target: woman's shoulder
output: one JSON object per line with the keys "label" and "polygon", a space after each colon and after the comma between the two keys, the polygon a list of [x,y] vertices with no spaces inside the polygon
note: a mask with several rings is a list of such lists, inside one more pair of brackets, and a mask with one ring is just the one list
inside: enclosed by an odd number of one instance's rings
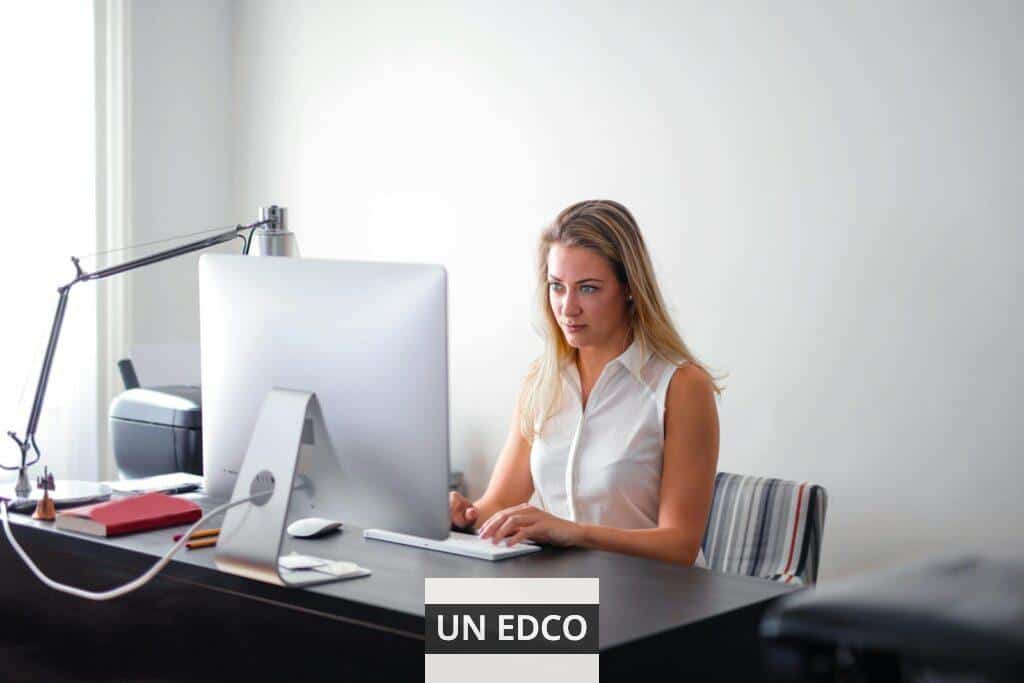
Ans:
{"label": "woman's shoulder", "polygon": [[686,406],[692,408],[696,406],[709,405],[714,406],[715,388],[714,380],[706,369],[692,362],[685,362],[674,367],[667,391],[666,402],[666,409],[670,412],[681,410]]}

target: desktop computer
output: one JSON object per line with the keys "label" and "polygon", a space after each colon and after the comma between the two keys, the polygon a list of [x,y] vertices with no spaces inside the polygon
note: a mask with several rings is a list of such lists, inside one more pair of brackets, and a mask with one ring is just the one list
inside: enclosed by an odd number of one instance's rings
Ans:
{"label": "desktop computer", "polygon": [[293,504],[305,509],[331,510],[346,524],[379,528],[430,539],[446,539],[449,534],[449,401],[446,270],[430,265],[277,258],[254,259],[233,255],[205,254],[199,261],[204,474],[205,489],[212,498],[227,500],[232,495],[263,401],[273,388],[315,393],[340,471],[336,484],[302,487],[292,492]]}

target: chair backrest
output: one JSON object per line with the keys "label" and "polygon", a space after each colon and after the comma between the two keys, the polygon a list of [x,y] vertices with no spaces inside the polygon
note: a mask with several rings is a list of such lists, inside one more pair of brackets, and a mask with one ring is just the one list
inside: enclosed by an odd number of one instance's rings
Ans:
{"label": "chair backrest", "polygon": [[708,568],[721,571],[771,579],[787,583],[814,584],[817,579],[827,499],[827,494],[823,487],[806,482],[801,483],[773,478],[757,477],[721,472],[716,475],[714,495],[702,546]]}

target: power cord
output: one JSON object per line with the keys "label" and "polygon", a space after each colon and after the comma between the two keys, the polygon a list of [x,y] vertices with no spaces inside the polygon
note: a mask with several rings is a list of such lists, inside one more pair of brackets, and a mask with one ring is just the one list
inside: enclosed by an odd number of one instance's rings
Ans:
{"label": "power cord", "polygon": [[159,573],[187,541],[194,531],[210,518],[226,510],[241,504],[249,502],[257,498],[265,498],[268,492],[262,492],[237,501],[231,501],[215,508],[193,524],[177,543],[143,575],[132,581],[117,588],[99,592],[88,591],[54,581],[48,577],[35,565],[15,539],[10,526],[6,501],[0,501],[0,514],[6,536],[14,549],[42,583],[56,590],[81,598],[97,601],[103,601],[118,598],[143,586]]}

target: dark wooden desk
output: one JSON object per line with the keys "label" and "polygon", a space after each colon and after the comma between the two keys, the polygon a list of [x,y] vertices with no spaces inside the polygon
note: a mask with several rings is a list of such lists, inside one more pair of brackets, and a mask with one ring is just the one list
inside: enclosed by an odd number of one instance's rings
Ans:
{"label": "dark wooden desk", "polygon": [[[214,548],[182,552],[147,586],[122,598],[97,604],[44,587],[16,555],[5,538],[0,541],[0,666],[4,680],[238,680],[336,680],[345,675],[362,675],[367,680],[422,680],[424,649],[424,578],[429,577],[598,577],[600,581],[600,662],[604,681],[652,670],[680,675],[699,674],[702,680],[756,680],[760,668],[756,624],[772,600],[795,589],[769,582],[596,551],[546,548],[543,552],[493,563],[361,538],[361,529],[346,526],[344,533],[316,541],[289,540],[288,550],[355,561],[373,570],[372,576],[306,589],[286,589],[223,573],[214,567]],[[46,574],[59,581],[95,591],[110,588],[138,576],[172,545],[172,535],[185,527],[108,539],[66,533],[22,515],[10,515],[17,540]]]}

